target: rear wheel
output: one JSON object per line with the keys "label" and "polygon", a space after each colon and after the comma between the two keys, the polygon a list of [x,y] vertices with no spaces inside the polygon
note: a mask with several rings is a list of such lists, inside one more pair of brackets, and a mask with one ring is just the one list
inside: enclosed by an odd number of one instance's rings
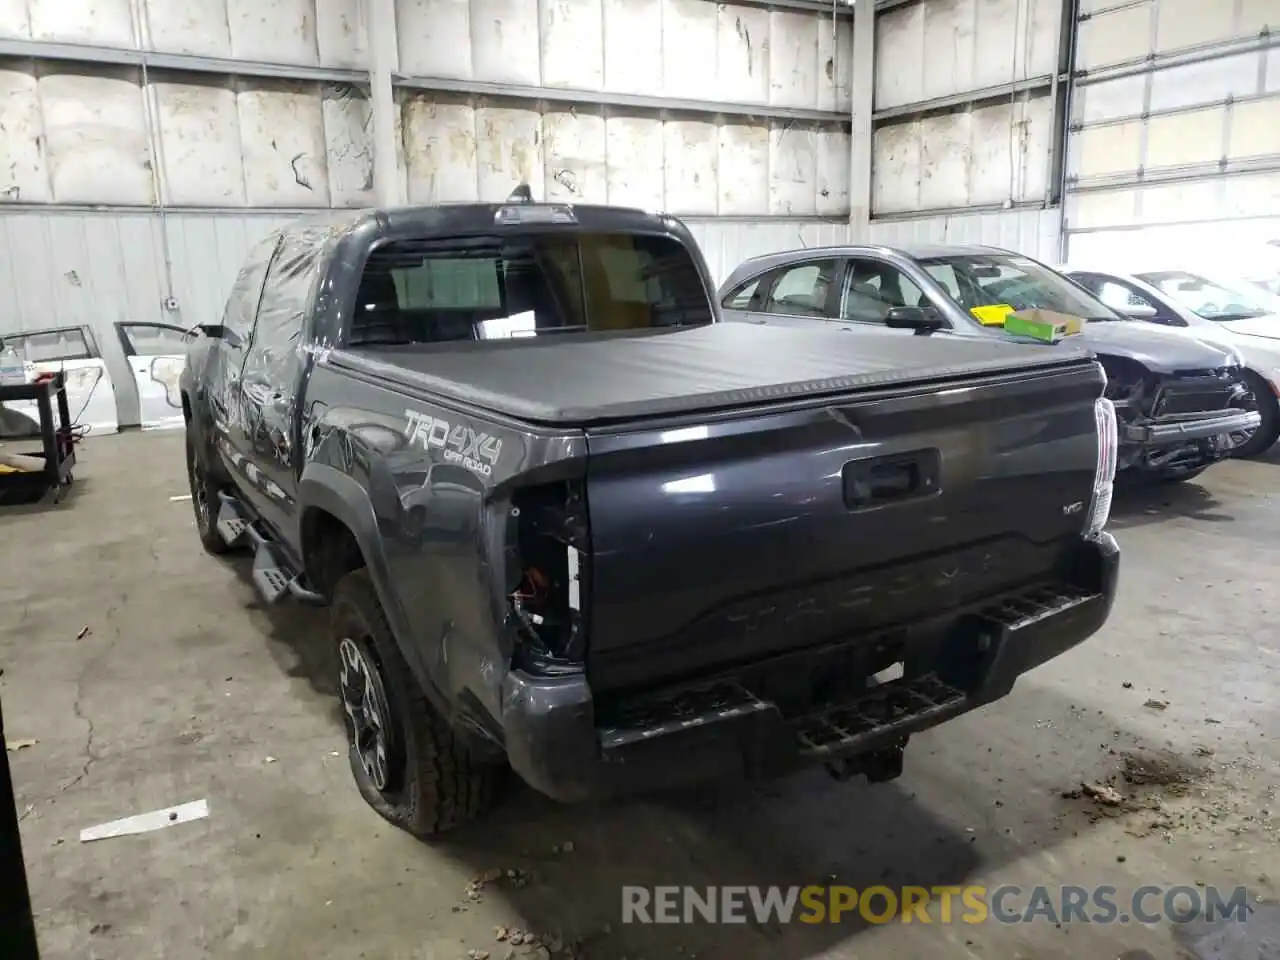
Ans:
{"label": "rear wheel", "polygon": [[200,446],[189,427],[186,432],[186,456],[189,484],[199,539],[207,552],[217,555],[227,553],[231,549],[216,529],[218,502],[218,488],[209,475],[208,466],[200,450]]}
{"label": "rear wheel", "polygon": [[1248,409],[1256,409],[1261,416],[1261,424],[1251,434],[1232,450],[1231,456],[1239,458],[1247,458],[1261,455],[1271,448],[1280,437],[1280,405],[1274,392],[1266,380],[1251,371],[1247,371],[1245,375],[1253,397],[1253,402]]}
{"label": "rear wheel", "polygon": [[335,587],[331,618],[331,635],[337,651],[340,693],[347,733],[350,765],[361,795],[387,821],[420,838],[430,837],[461,826],[486,811],[507,768],[475,759],[465,744],[433,709],[400,653],[366,570],[358,570],[343,577]]}

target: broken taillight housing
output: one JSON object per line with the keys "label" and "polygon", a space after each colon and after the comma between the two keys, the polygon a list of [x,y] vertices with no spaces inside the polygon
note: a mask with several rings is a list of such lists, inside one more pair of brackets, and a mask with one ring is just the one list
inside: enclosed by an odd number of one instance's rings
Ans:
{"label": "broken taillight housing", "polygon": [[579,483],[557,482],[521,489],[512,499],[516,541],[509,557],[509,583],[515,584],[508,594],[509,613],[516,623],[516,656],[524,667],[542,672],[580,666],[585,660],[585,612],[583,601],[586,567],[584,549],[587,541],[586,506]]}
{"label": "broken taillight housing", "polygon": [[1093,538],[1102,532],[1110,516],[1118,456],[1118,431],[1115,407],[1110,399],[1100,398],[1095,401],[1095,418],[1097,426],[1098,447],[1094,482],[1085,535]]}

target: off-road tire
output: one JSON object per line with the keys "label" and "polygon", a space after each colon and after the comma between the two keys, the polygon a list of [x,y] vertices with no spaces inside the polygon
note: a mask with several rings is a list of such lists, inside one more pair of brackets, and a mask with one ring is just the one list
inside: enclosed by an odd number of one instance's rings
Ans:
{"label": "off-road tire", "polygon": [[211,554],[219,555],[229,553],[231,548],[217,531],[217,515],[219,504],[217,485],[212,481],[206,460],[198,440],[189,425],[186,431],[186,459],[189,484],[198,535],[204,549]]}
{"label": "off-road tire", "polygon": [[1280,437],[1280,405],[1275,394],[1265,380],[1250,371],[1245,376],[1256,400],[1257,409],[1261,416],[1261,423],[1249,440],[1233,450],[1230,455],[1235,458],[1249,458],[1259,456],[1268,451]]}
{"label": "off-road tire", "polygon": [[345,705],[345,691],[341,693],[351,769],[361,795],[385,820],[423,840],[453,830],[480,816],[490,807],[507,770],[506,766],[478,760],[434,709],[399,650],[367,571],[363,569],[345,575],[335,586],[331,609],[331,636],[340,672],[339,685],[342,692],[343,640],[351,639],[378,673],[390,723],[389,767],[397,768],[384,789],[379,789],[366,769],[353,735],[354,723]]}

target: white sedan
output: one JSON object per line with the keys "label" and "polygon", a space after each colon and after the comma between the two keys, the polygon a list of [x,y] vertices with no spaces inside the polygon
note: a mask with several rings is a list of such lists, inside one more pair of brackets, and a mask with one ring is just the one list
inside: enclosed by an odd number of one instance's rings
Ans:
{"label": "white sedan", "polygon": [[1068,266],[1059,270],[1096,295],[1107,305],[1131,317],[1156,323],[1200,340],[1236,348],[1246,363],[1247,375],[1262,423],[1252,436],[1238,438],[1237,456],[1257,456],[1272,447],[1280,436],[1280,299],[1244,282],[1232,283],[1181,270],[1161,270],[1127,274],[1107,270]]}

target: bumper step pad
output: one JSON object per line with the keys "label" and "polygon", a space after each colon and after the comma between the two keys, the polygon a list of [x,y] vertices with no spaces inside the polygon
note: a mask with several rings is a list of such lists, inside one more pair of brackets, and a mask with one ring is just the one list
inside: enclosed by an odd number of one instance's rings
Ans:
{"label": "bumper step pad", "polygon": [[935,713],[953,709],[965,700],[964,692],[943,682],[931,674],[909,681],[896,681],[854,701],[796,721],[793,726],[801,754],[815,758],[840,753],[880,732],[898,728],[906,721],[924,719]]}
{"label": "bumper step pad", "polygon": [[609,725],[597,731],[601,746],[606,749],[616,748],[705,725],[731,720],[774,709],[773,705],[759,699],[739,683],[732,681],[720,681],[706,685],[685,688],[666,696],[649,699],[630,705]]}

